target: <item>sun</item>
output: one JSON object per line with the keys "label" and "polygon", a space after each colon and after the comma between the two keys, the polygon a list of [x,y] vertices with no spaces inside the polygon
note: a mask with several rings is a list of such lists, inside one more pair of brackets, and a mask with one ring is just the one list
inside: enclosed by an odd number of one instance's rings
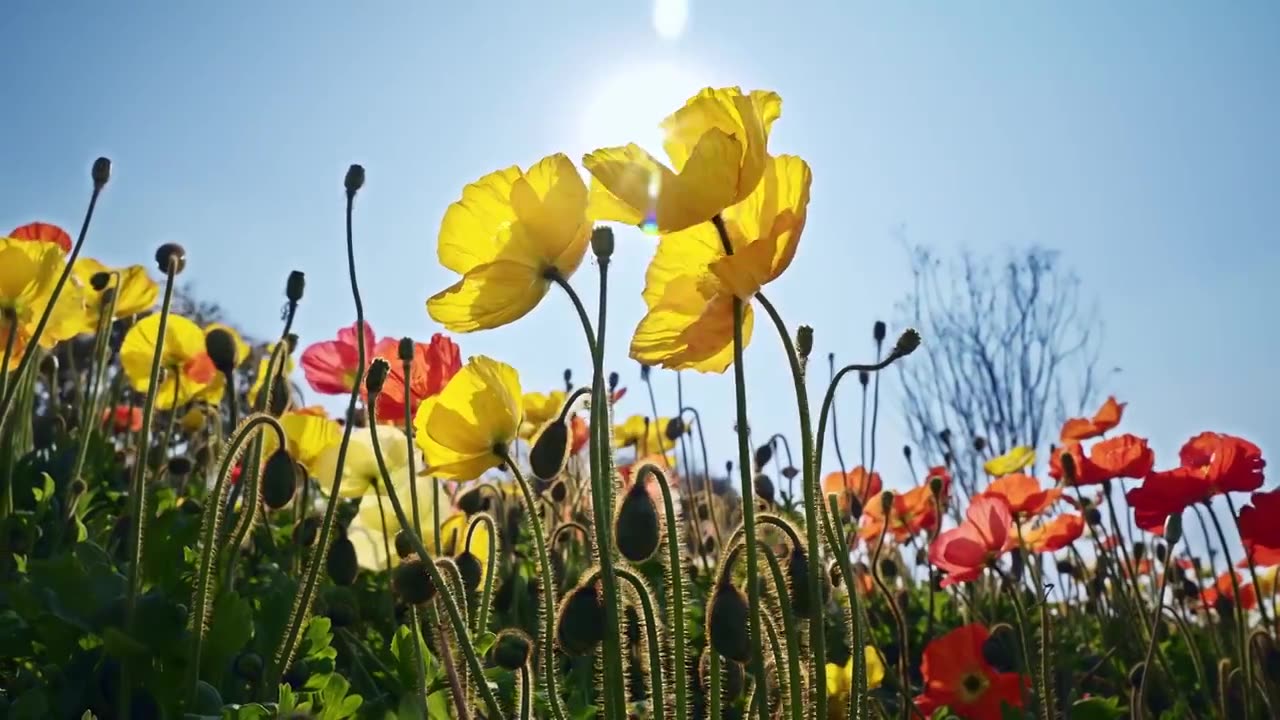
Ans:
{"label": "sun", "polygon": [[579,141],[584,148],[591,149],[636,143],[656,156],[662,158],[662,135],[659,125],[664,118],[682,106],[688,98],[710,83],[696,67],[670,60],[636,62],[604,72],[587,94],[588,100],[583,107]]}

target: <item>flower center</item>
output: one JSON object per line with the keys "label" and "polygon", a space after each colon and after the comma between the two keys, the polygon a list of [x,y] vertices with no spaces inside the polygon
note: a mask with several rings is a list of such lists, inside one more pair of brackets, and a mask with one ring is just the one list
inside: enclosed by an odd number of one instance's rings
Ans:
{"label": "flower center", "polygon": [[968,673],[962,676],[960,687],[960,693],[962,700],[966,703],[971,703],[975,701],[983,695],[989,685],[989,681],[985,675],[977,673]]}

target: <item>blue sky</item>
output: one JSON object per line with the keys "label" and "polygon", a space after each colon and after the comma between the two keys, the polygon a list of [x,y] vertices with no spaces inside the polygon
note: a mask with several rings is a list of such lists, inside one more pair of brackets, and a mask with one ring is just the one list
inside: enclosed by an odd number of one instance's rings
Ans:
{"label": "blue sky", "polygon": [[[815,176],[808,222],[796,262],[769,293],[789,322],[813,324],[823,378],[827,351],[846,361],[869,357],[872,320],[887,318],[907,287],[907,256],[892,229],[942,252],[994,253],[1035,243],[1061,250],[1106,319],[1102,366],[1124,368],[1102,388],[1130,402],[1123,428],[1151,437],[1161,465],[1170,464],[1182,441],[1205,428],[1243,434],[1272,455],[1280,445],[1274,310],[1279,309],[1280,129],[1280,7],[1272,3],[803,3],[694,1],[680,37],[659,37],[650,2],[365,3],[325,2],[110,3],[13,1],[0,10],[3,37],[0,226],[47,219],[75,231],[87,196],[89,163],[101,153],[115,160],[115,173],[89,237],[87,253],[113,263],[149,262],[155,245],[178,240],[189,250],[188,280],[259,338],[275,334],[286,273],[305,270],[309,289],[296,327],[305,342],[327,338],[354,318],[343,261],[341,176],[352,161],[369,170],[357,217],[358,260],[369,319],[380,334],[426,336],[435,331],[422,303],[453,280],[435,261],[435,236],[443,211],[467,183],[499,167],[636,140],[657,150],[657,122],[703,84],[776,89],[785,100],[770,149],[805,156]],[[511,327],[458,338],[465,354],[487,353],[518,366],[528,390],[556,387],[566,366],[584,383],[589,365],[569,303],[554,292],[533,314]],[[613,272],[608,363],[632,389],[623,411],[649,412],[625,344],[643,309],[639,294],[653,241],[634,230],[621,230]],[[746,357],[754,433],[795,432],[794,403],[777,340],[763,323]],[[715,465],[733,456],[732,376],[685,377],[688,396],[703,409]],[[895,375],[889,375],[881,449],[887,482],[906,484]],[[656,382],[667,409],[674,405],[674,376],[658,374]],[[850,385],[843,428],[852,444],[856,384]],[[593,298],[595,270],[586,264],[574,283]]]}

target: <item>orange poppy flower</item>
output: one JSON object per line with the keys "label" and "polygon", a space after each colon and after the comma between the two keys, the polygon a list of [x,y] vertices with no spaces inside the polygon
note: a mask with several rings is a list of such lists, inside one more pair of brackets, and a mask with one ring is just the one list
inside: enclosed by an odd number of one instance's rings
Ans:
{"label": "orange poppy flower", "polygon": [[1123,434],[1094,444],[1086,457],[1079,443],[1073,442],[1053,453],[1050,463],[1050,476],[1059,480],[1063,480],[1062,456],[1069,453],[1075,462],[1076,472],[1076,486],[1100,484],[1105,481],[1125,478],[1138,479],[1146,477],[1152,470],[1154,463],[1154,453],[1150,450],[1146,439],[1130,434]]}
{"label": "orange poppy flower", "polygon": [[1043,489],[1036,479],[1022,473],[1014,473],[994,479],[980,495],[1001,498],[1005,500],[1011,512],[1024,519],[1035,517],[1043,513],[1053,506],[1062,497],[1062,490],[1058,488]]}
{"label": "orange poppy flower", "polygon": [[[928,486],[918,486],[904,493],[893,492],[893,502],[888,516],[889,531],[897,541],[903,542],[923,531],[932,529],[936,526],[937,518],[933,495]],[[885,527],[886,519],[883,506],[877,497],[873,497],[866,505],[863,518],[858,529],[859,536],[866,541],[877,541]]]}
{"label": "orange poppy flower", "polygon": [[942,580],[941,587],[977,579],[985,568],[1010,549],[1012,518],[1008,505],[1001,497],[979,497],[973,499],[966,512],[966,520],[958,527],[939,534],[929,546],[929,559],[932,564],[947,572],[947,577]]}
{"label": "orange poppy flower", "polygon": [[141,408],[124,405],[119,405],[113,408],[108,408],[103,411],[101,423],[107,426],[115,433],[140,432],[143,422],[142,412]]}
{"label": "orange poppy flower", "polygon": [[[409,383],[410,415],[414,416],[422,401],[440,393],[449,380],[461,370],[462,365],[459,347],[445,335],[436,332],[428,343],[414,343],[414,355]],[[387,360],[390,366],[382,391],[377,400],[375,416],[377,422],[399,424],[404,422],[404,399],[405,387],[403,362],[398,358],[399,339],[385,338],[378,342],[374,349],[373,357],[381,357]]]}
{"label": "orange poppy flower", "polygon": [[931,467],[926,475],[924,485],[929,486],[936,477],[941,483],[941,495],[944,505],[949,497],[950,490],[952,482],[952,476],[948,469],[944,466],[939,465]]}
{"label": "orange poppy flower", "polygon": [[938,709],[946,705],[952,713],[968,720],[1000,720],[1003,716],[1002,705],[1020,709],[1022,702],[1022,691],[1027,682],[1019,674],[998,672],[984,657],[983,647],[989,637],[989,632],[985,626],[975,623],[960,627],[930,642],[924,650],[921,668],[924,682],[924,692],[915,699],[916,708],[928,718]]}
{"label": "orange poppy flower", "polygon": [[1242,540],[1256,548],[1259,547],[1280,550],[1280,523],[1276,522],[1280,515],[1280,489],[1267,492],[1254,492],[1250,503],[1241,508],[1239,515],[1239,528]]}
{"label": "orange poppy flower", "polygon": [[[341,395],[350,393],[355,380],[359,355],[357,328],[354,323],[349,327],[340,329],[335,340],[313,343],[305,349],[301,356],[301,364],[307,381],[315,391],[322,394]],[[366,365],[374,356],[374,331],[367,323],[363,325]]]}
{"label": "orange poppy flower", "polygon": [[838,494],[841,512],[846,515],[852,512],[851,497],[856,497],[865,507],[868,499],[879,495],[883,489],[883,485],[880,474],[874,472],[870,473],[862,466],[858,466],[846,473],[836,471],[829,473],[823,480],[823,495]]}
{"label": "orange poppy flower", "polygon": [[1256,490],[1262,485],[1265,463],[1257,446],[1239,437],[1215,433],[1203,433],[1189,440],[1180,451],[1181,466],[1172,470],[1150,473],[1141,486],[1129,491],[1126,496],[1135,513],[1137,524],[1145,530],[1162,526],[1167,518],[1198,502],[1207,502],[1216,495],[1234,491],[1247,492]]}
{"label": "orange poppy flower", "polygon": [[1056,552],[1070,545],[1082,535],[1084,527],[1084,520],[1079,514],[1067,513],[1058,516],[1048,522],[1032,528],[1024,528],[1022,532],[1023,545],[1029,550],[1036,553]]}
{"label": "orange poppy flower", "polygon": [[571,445],[571,455],[576,455],[589,443],[589,425],[579,414],[575,413],[570,417]]}
{"label": "orange poppy flower", "polygon": [[14,229],[7,237],[36,242],[48,242],[60,247],[66,254],[72,250],[72,240],[69,234],[56,225],[42,222],[32,222]]}
{"label": "orange poppy flower", "polygon": [[1060,438],[1062,443],[1076,442],[1101,436],[1118,425],[1121,419],[1126,403],[1118,403],[1114,396],[1110,396],[1092,418],[1072,418],[1067,420],[1062,427]]}
{"label": "orange poppy flower", "polygon": [[1238,584],[1240,590],[1239,597],[1235,604],[1240,608],[1246,611],[1256,609],[1258,601],[1256,589],[1252,583],[1245,584],[1241,573],[1234,571],[1220,575],[1212,586],[1201,590],[1201,600],[1205,606],[1213,607],[1219,598],[1236,599],[1235,592],[1235,585]]}

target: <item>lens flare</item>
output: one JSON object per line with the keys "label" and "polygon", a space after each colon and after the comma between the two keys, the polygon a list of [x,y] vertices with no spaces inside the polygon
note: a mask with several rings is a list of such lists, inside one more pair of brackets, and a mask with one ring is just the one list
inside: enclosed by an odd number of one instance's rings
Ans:
{"label": "lens flare", "polygon": [[653,21],[654,29],[660,37],[670,40],[680,37],[684,32],[687,26],[689,17],[689,0],[655,0],[653,8]]}
{"label": "lens flare", "polygon": [[649,201],[647,210],[643,221],[640,226],[641,230],[647,234],[654,235],[658,234],[657,213],[658,198],[661,187],[661,174],[656,171],[651,173],[648,185],[648,197]]}

